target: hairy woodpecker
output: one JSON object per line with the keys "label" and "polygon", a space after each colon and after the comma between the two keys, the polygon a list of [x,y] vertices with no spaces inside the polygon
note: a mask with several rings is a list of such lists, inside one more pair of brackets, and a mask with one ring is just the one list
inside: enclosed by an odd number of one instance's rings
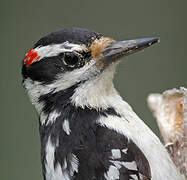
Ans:
{"label": "hairy woodpecker", "polygon": [[159,38],[146,38],[123,41],[116,41],[100,34],[89,30],[77,28],[68,28],[50,34],[40,39],[26,55],[24,59],[22,69],[23,81],[23,85],[27,90],[29,98],[39,114],[39,127],[41,139],[41,157],[43,174],[45,180],[151,180],[180,180],[182,179],[161,142],[156,136],[135,113],[132,109],[120,96],[114,87],[113,82],[113,78],[116,66],[121,58],[125,56],[141,50],[159,41]]}

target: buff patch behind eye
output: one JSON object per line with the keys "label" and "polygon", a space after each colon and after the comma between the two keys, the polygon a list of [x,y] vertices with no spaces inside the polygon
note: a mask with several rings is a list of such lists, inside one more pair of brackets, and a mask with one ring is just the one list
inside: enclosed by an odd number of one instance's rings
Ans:
{"label": "buff patch behind eye", "polygon": [[39,60],[40,56],[37,54],[39,53],[33,50],[35,49],[31,48],[28,53],[24,59],[24,64],[28,67],[29,66],[33,63]]}

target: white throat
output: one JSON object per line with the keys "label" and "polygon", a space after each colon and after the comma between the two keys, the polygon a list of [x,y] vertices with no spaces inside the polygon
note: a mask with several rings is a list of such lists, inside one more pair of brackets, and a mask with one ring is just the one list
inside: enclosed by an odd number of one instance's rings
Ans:
{"label": "white throat", "polygon": [[76,106],[79,106],[83,108],[86,106],[92,108],[101,109],[99,108],[106,109],[108,108],[110,103],[108,101],[109,99],[114,98],[119,95],[118,94],[118,93],[114,87],[113,83],[113,79],[115,71],[115,64],[112,64],[101,73],[103,74],[101,74],[93,80],[93,79],[87,81],[81,85],[77,88],[76,88],[75,92],[71,98],[72,103]]}

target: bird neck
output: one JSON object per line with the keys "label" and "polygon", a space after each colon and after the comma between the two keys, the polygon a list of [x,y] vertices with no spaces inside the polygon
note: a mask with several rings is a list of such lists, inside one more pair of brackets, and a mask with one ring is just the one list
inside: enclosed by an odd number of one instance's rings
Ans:
{"label": "bird neck", "polygon": [[114,89],[113,79],[115,71],[115,66],[113,66],[111,65],[100,74],[99,76],[87,81],[86,82],[81,84],[76,88],[74,93],[71,98],[71,101],[75,106],[84,108],[86,107],[98,109],[107,109],[112,104],[108,102],[112,99],[110,98],[115,98],[119,95],[115,88]]}
{"label": "bird neck", "polygon": [[[118,92],[115,89],[113,83],[113,78],[115,70],[115,65],[112,65],[107,68],[99,75],[85,81],[80,81],[76,82],[72,85],[67,88],[63,88],[63,85],[56,87],[56,84],[43,84],[40,82],[34,81],[28,78],[24,80],[23,86],[27,89],[28,95],[32,103],[35,107],[37,111],[40,116],[44,114],[48,115],[55,111],[57,112],[62,111],[65,106],[72,104],[76,107],[95,109],[102,109],[106,110],[109,107],[111,107],[111,101],[119,98]],[[60,84],[60,79],[58,80],[59,84]]]}
{"label": "bird neck", "polygon": [[111,103],[112,99],[116,99],[116,96],[120,97],[119,96],[113,86],[113,84],[106,88],[104,84],[104,87],[107,89],[102,89],[100,82],[89,84],[87,88],[82,87],[86,85],[81,85],[77,84],[71,87],[61,91],[53,93],[53,92],[43,95],[41,95],[38,99],[37,105],[34,106],[37,108],[39,107],[38,111],[40,116],[40,123],[42,124],[46,124],[54,122],[59,115],[60,117],[60,114],[64,114],[69,113],[69,110],[75,111],[75,113],[78,109],[84,110],[82,111],[88,112],[88,110],[101,112],[111,108]]}
{"label": "bird neck", "polygon": [[[58,179],[58,174],[64,173],[65,175],[67,172],[67,179],[71,179],[69,172],[73,173],[78,171],[78,160],[76,152],[84,147],[95,147],[96,140],[95,136],[98,125],[97,122],[100,117],[104,117],[111,116],[121,117],[121,115],[117,112],[112,107],[105,110],[99,110],[92,108],[85,107],[85,108],[75,106],[67,96],[71,97],[72,93],[72,87],[63,91],[59,92],[52,95],[45,95],[39,100],[44,102],[44,108],[40,116],[40,126],[41,148],[41,156],[43,172],[46,179]],[[54,178],[47,178],[52,177]]]}

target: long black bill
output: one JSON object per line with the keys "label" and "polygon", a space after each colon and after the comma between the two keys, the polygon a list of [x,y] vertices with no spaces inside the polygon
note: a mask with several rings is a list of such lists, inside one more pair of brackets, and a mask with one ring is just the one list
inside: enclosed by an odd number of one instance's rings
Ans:
{"label": "long black bill", "polygon": [[155,37],[151,38],[144,38],[131,40],[123,41],[118,41],[111,44],[105,48],[103,52],[103,56],[100,60],[107,64],[109,64],[114,61],[123,57],[124,56],[126,56],[142,50],[143,49],[152,45],[159,42],[160,41],[159,38]]}

